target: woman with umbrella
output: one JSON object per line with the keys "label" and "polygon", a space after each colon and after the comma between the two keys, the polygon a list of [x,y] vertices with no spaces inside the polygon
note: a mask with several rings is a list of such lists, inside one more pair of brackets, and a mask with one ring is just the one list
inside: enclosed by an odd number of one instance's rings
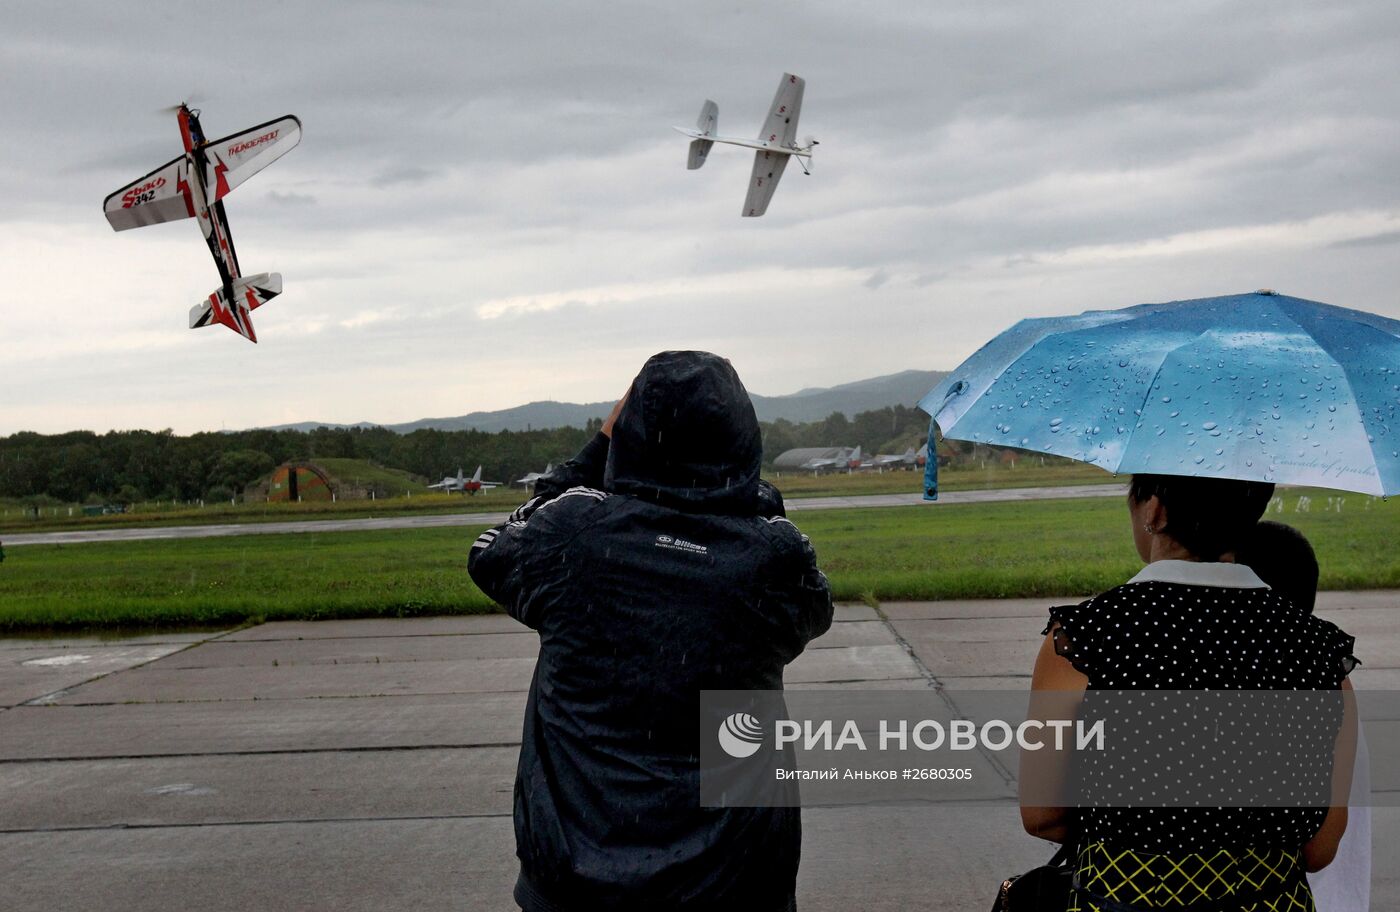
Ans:
{"label": "woman with umbrella", "polygon": [[[1146,567],[1130,581],[1078,605],[1052,609],[1033,675],[1033,710],[1053,694],[1073,713],[1090,694],[1127,691],[1349,691],[1353,639],[1331,624],[1301,612],[1234,558],[1280,483],[1319,485],[1380,495],[1400,490],[1400,438],[1392,431],[1400,404],[1400,323],[1372,315],[1262,292],[1022,322],[985,345],[919,403],[929,414],[945,436],[1053,453],[1134,475],[1127,502],[1134,543]],[[1314,908],[1304,873],[1327,865],[1345,828],[1352,711],[1311,744],[1280,753],[1273,786],[1322,777],[1322,800],[1309,806],[1193,806],[1202,788],[1251,784],[1239,771],[1255,758],[1245,747],[1193,776],[1151,754],[1130,765],[1081,756],[1072,770],[1063,751],[1025,751],[1022,761],[1023,824],[1030,833],[1071,845],[1074,879],[1067,909],[1111,912],[1145,908],[1277,910]],[[1197,738],[1189,713],[1149,715],[1141,723],[1160,746]],[[1045,801],[1044,784],[1071,783],[1079,797],[1056,804]],[[1159,790],[1149,801],[1108,799],[1146,781]],[[924,488],[929,499],[937,499],[936,463],[930,459]]]}
{"label": "woman with umbrella", "polygon": [[[1331,623],[1303,613],[1234,558],[1271,498],[1273,485],[1220,479],[1138,475],[1127,498],[1135,545],[1147,567],[1130,581],[1078,605],[1053,608],[1032,678],[1033,691],[1255,690],[1284,691],[1349,689],[1345,677],[1353,665],[1352,639]],[[1305,871],[1317,871],[1331,862],[1347,822],[1347,806],[1257,807],[1197,807],[1198,781],[1177,764],[1175,779],[1169,771],[1161,807],[1105,806],[1105,795],[1122,795],[1125,782],[1147,774],[1145,768],[1111,760],[1084,763],[1077,786],[1088,807],[1022,807],[1023,824],[1032,835],[1075,844],[1075,890],[1068,909],[1117,912],[1122,906],[1148,908],[1229,901],[1244,909],[1312,909]],[[1270,773],[1279,781],[1305,779],[1330,765],[1300,746]],[[1159,742],[1187,744],[1198,736],[1197,720],[1164,714],[1150,723]],[[1023,781],[1064,774],[1026,766],[1061,762],[1067,755],[1039,751],[1022,759]],[[1344,795],[1349,786],[1350,755],[1341,737],[1335,786]],[[1229,775],[1257,769],[1249,756],[1224,760]]]}

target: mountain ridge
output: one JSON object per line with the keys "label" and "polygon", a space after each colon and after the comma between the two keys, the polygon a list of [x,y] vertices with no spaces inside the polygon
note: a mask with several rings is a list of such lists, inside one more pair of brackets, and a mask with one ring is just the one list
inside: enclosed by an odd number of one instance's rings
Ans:
{"label": "mountain ridge", "polygon": [[[834,412],[841,412],[849,418],[860,412],[898,405],[911,406],[946,376],[946,371],[922,371],[912,369],[823,388],[809,387],[777,397],[750,393],[758,420],[768,422],[784,419],[796,423],[821,420]],[[454,430],[474,429],[490,433],[571,426],[582,427],[591,419],[605,417],[612,408],[613,402],[575,403],[541,400],[500,410],[472,412],[458,416],[419,419],[409,422],[386,424],[365,421],[343,424],[306,421],[258,428],[262,430],[291,430],[308,431],[323,427],[331,429],[381,427],[400,433],[408,433],[421,429]]]}

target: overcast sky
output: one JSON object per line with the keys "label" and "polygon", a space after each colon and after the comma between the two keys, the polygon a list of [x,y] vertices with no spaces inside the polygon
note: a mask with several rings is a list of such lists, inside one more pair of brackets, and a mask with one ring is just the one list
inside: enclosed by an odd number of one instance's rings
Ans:
{"label": "overcast sky", "polygon": [[[617,396],[647,355],[666,348],[708,348],[732,359],[751,391],[774,395],[907,369],[948,369],[1018,318],[1268,288],[1400,318],[1400,5],[1377,2],[865,3],[850,0],[744,3],[194,2],[155,13],[148,3],[8,1],[0,8],[0,194],[0,431],[171,427],[181,433],[305,420],[398,422],[553,399],[591,402]],[[218,137],[291,112],[304,121],[302,143],[226,200],[243,272],[281,271],[285,293],[255,314],[258,346],[220,327],[187,330],[187,310],[217,286],[216,269],[192,220],[114,234],[100,212],[103,197],[181,151],[175,117],[158,109],[194,95],[207,133]],[[751,153],[718,145],[702,171],[685,171],[686,140],[668,127],[693,124],[705,98],[718,102],[721,133],[755,136],[783,70],[808,80],[798,135],[821,139],[811,177],[789,167],[766,217],[740,219]]]}

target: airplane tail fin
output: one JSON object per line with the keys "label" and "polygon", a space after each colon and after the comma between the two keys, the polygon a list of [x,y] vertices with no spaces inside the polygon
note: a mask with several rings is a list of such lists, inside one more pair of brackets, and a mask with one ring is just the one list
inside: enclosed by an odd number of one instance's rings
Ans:
{"label": "airplane tail fin", "polygon": [[[696,170],[703,166],[714,141],[702,138],[698,138],[690,142],[687,169]],[[717,128],[718,106],[713,100],[706,100],[697,121],[697,129],[707,136],[714,135]]]}
{"label": "airplane tail fin", "polygon": [[696,139],[691,142],[689,148],[689,154],[687,166],[688,170],[695,170],[702,167],[714,142],[708,140]]}
{"label": "airplane tail fin", "polygon": [[697,122],[697,130],[707,135],[713,135],[717,129],[718,106],[714,101],[706,99]]}
{"label": "airplane tail fin", "polygon": [[189,313],[189,324],[192,329],[220,323],[252,341],[257,341],[250,317],[250,312],[280,294],[283,288],[280,273],[264,273],[235,279],[232,284],[233,295],[231,301],[223,287],[217,289],[204,300],[192,307]]}

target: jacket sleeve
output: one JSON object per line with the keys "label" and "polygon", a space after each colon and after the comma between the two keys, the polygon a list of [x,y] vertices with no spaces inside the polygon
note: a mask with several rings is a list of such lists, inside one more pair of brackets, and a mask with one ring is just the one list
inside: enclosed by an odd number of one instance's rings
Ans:
{"label": "jacket sleeve", "polygon": [[549,583],[560,567],[559,552],[589,520],[589,511],[607,497],[602,491],[577,486],[549,500],[537,497],[517,510],[506,523],[486,530],[473,543],[468,558],[468,572],[479,588],[517,620],[533,628],[538,628],[544,606],[540,591],[551,589]]}
{"label": "jacket sleeve", "polygon": [[532,498],[515,509],[505,523],[485,531],[473,543],[468,559],[468,572],[481,590],[519,620],[526,621],[518,612],[523,610],[524,565],[538,552],[548,547],[543,523],[528,531],[528,522],[537,510],[573,488],[581,487],[594,490],[599,496],[610,440],[598,432],[574,457],[557,467],[538,481]]}
{"label": "jacket sleeve", "polygon": [[786,517],[784,500],[779,490],[766,480],[759,480],[758,485],[758,515],[766,519],[776,517]]}
{"label": "jacket sleeve", "polygon": [[559,466],[538,481],[535,488],[536,500],[542,503],[552,499],[567,490],[580,486],[595,489],[602,489],[610,441],[608,437],[599,432],[585,444],[579,453]]}
{"label": "jacket sleeve", "polygon": [[816,554],[807,536],[801,533],[793,523],[781,516],[766,519],[779,541],[779,559],[765,586],[765,599],[784,605],[791,623],[793,638],[790,661],[803,651],[809,642],[827,632],[832,622],[834,612],[829,581],[817,565]]}
{"label": "jacket sleeve", "polygon": [[539,547],[539,542],[529,540],[538,537],[526,535],[527,521],[516,518],[518,510],[507,523],[485,530],[472,544],[468,558],[468,571],[473,581],[493,601],[506,608],[513,618],[520,620],[524,589],[524,563],[531,550]]}

